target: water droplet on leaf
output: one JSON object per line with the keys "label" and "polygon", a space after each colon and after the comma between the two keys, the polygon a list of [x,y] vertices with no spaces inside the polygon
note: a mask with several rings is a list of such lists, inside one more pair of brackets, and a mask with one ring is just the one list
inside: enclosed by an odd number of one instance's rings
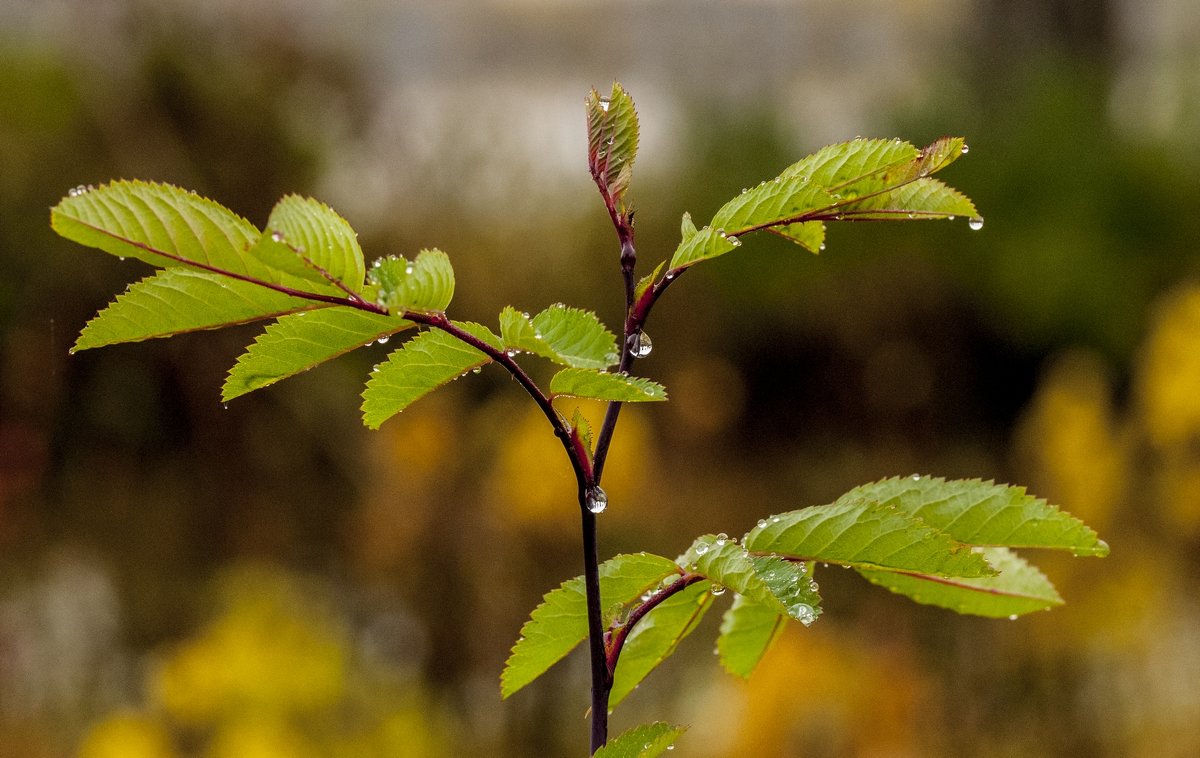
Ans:
{"label": "water droplet on leaf", "polygon": [[719,533],[716,538],[715,542],[716,546],[720,547],[725,545],[729,539],[727,534],[723,533]]}
{"label": "water droplet on leaf", "polygon": [[816,619],[816,613],[812,606],[805,603],[798,603],[788,608],[788,614],[793,618],[807,627],[811,625]]}
{"label": "water droplet on leaf", "polygon": [[961,154],[966,155],[969,151],[969,145],[968,145],[964,143],[962,146],[961,150]]}
{"label": "water droplet on leaf", "polygon": [[719,596],[724,594],[726,592],[726,588],[722,585],[714,583],[711,588],[711,594],[715,596]]}
{"label": "water droplet on leaf", "polygon": [[271,238],[274,242],[278,243],[282,243],[284,240],[284,236],[281,232],[277,231],[272,231]]}
{"label": "water droplet on leaf", "polygon": [[971,230],[977,231],[983,228],[984,222],[984,218],[976,216],[978,217],[973,217],[968,220],[968,225]]}
{"label": "water droplet on leaf", "polygon": [[381,345],[386,343],[390,340],[390,335],[384,335],[379,337],[376,341],[376,343]]}
{"label": "water droplet on leaf", "polygon": [[709,549],[709,543],[702,542],[695,545],[694,551],[697,556],[701,556],[707,553]]}
{"label": "water droplet on leaf", "polygon": [[759,519],[757,522],[757,526],[758,528],[762,528],[766,527],[768,523],[766,519]]}
{"label": "water droplet on leaf", "polygon": [[605,112],[609,110],[611,103],[611,98],[607,97],[601,97],[598,102],[600,109]]}

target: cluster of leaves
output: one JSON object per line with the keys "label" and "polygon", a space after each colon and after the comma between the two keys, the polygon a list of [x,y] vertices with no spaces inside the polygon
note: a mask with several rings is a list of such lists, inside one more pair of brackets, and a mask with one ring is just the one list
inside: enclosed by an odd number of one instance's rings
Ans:
{"label": "cluster of leaves", "polygon": [[[215,202],[171,186],[129,180],[73,190],[52,211],[52,227],[64,237],[118,256],[137,258],[161,270],[134,284],[85,326],[74,350],[263,320],[272,321],[230,370],[221,394],[225,402],[356,349],[404,333],[411,336],[374,368],[363,392],[363,422],[372,429],[440,386],[491,363],[501,364],[540,406],[568,454],[580,485],[581,503],[595,514],[607,503],[598,481],[620,403],[666,400],[665,387],[628,371],[650,348],[642,327],[659,297],[684,271],[699,262],[734,252],[748,233],[766,230],[816,253],[824,248],[826,221],[969,218],[974,229],[983,223],[970,199],[931,176],[968,151],[962,137],[944,137],[921,149],[901,140],[857,139],[824,148],[725,203],[702,228],[683,215],[681,240],[673,254],[636,283],[633,212],[626,199],[640,131],[633,101],[617,83],[608,96],[593,90],[586,100],[589,168],[617,232],[626,291],[626,317],[620,340],[592,312],[557,303],[533,315],[508,306],[499,313],[498,329],[448,318],[456,280],[448,257],[439,250],[421,250],[412,260],[388,255],[367,266],[353,228],[324,203],[293,195],[280,200],[262,230]],[[852,567],[868,580],[923,603],[983,616],[1012,617],[1062,603],[1049,581],[1011,548],[1055,548],[1102,556],[1108,547],[1083,523],[1017,488],[983,482],[914,477],[886,480],[854,489],[832,504],[789,511],[762,520],[739,540],[722,535],[702,535],[677,559],[644,554],[615,556],[592,572],[548,593],[527,622],[501,677],[502,696],[508,697],[541,675],[592,633],[594,703],[618,704],[693,631],[719,594],[731,594],[717,643],[722,665],[733,674],[748,677],[789,619],[810,625],[821,615],[817,564]],[[651,757],[669,749],[680,728],[654,723],[618,737],[597,755]],[[558,397],[590,398],[611,403],[597,440],[578,410],[570,420],[553,405]],[[545,392],[516,360],[525,353],[556,365]]]}
{"label": "cluster of leaves", "polygon": [[[606,640],[614,681],[610,704],[617,705],[693,631],[719,595],[729,593],[734,600],[723,616],[717,646],[722,666],[732,674],[748,677],[789,619],[810,626],[822,612],[815,572],[818,564],[852,568],[868,580],[914,600],[967,614],[1012,618],[1063,603],[1050,581],[1012,548],[1047,548],[1067,550],[1077,555],[1106,555],[1109,547],[1081,521],[1019,488],[986,482],[915,476],[889,479],[855,488],[830,504],[786,512],[763,519],[739,540],[723,535],[702,535],[676,560],[644,553],[615,556],[601,566],[601,592],[607,628]],[[584,640],[587,630],[582,578],[575,578],[547,594],[524,627],[502,674],[502,693],[506,698],[534,680]]]}
{"label": "cluster of leaves", "polygon": [[345,220],[319,201],[287,195],[276,205],[263,231],[213,201],[172,186],[123,180],[94,188],[78,188],[52,210],[52,226],[62,236],[119,256],[138,258],[163,270],[135,283],[84,327],[73,350],[274,319],[231,369],[221,392],[224,402],[307,370],[364,345],[385,341],[418,325],[438,327],[418,333],[373,370],[363,395],[363,421],[373,429],[434,389],[496,360],[506,361],[519,352],[535,354],[564,367],[550,379],[549,394],[626,402],[665,400],[665,390],[655,382],[608,371],[618,360],[616,338],[591,312],[556,304],[533,316],[510,307],[500,313],[498,334],[477,323],[450,321],[444,314],[454,294],[454,273],[447,255],[437,250],[422,250],[412,261],[389,255],[367,267],[355,233]]}

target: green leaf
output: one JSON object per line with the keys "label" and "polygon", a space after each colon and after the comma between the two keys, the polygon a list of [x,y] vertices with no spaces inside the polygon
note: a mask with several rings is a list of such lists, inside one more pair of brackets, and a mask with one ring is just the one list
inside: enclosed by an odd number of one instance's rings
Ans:
{"label": "green leaf", "polygon": [[660,721],[652,724],[642,725],[629,729],[600,748],[593,754],[593,758],[655,758],[665,753],[686,730],[684,726],[674,726]]}
{"label": "green leaf", "polygon": [[699,580],[663,601],[640,620],[627,637],[616,667],[610,698],[610,707],[615,707],[655,668],[673,653],[680,641],[694,630],[712,604],[711,582]]}
{"label": "green leaf", "polygon": [[888,220],[953,218],[959,216],[976,219],[978,213],[973,203],[959,192],[932,178],[918,178],[895,189],[866,197],[860,200],[839,206],[838,213],[848,220]]}
{"label": "green leaf", "polygon": [[808,176],[797,175],[764,182],[732,199],[719,209],[709,224],[730,234],[738,234],[779,224],[790,219],[796,219],[816,209],[832,207],[836,199],[823,187],[811,181]]}
{"label": "green leaf", "polygon": [[766,606],[777,612],[791,614],[799,602],[807,606],[803,613],[808,624],[814,620],[820,606],[820,596],[812,589],[804,566],[772,555],[752,555],[742,546],[724,536],[705,535],[698,538],[677,562],[688,571],[701,574],[715,583]]}
{"label": "green leaf", "polygon": [[585,369],[568,368],[558,372],[552,378],[550,384],[551,395],[580,397],[605,401],[632,402],[663,401],[667,399],[665,387],[645,378]]}
{"label": "green leaf", "polygon": [[676,270],[688,267],[700,261],[721,256],[735,249],[740,245],[740,241],[733,237],[728,236],[721,230],[706,226],[704,228],[682,240],[673,255],[669,265],[672,270]]}
{"label": "green leaf", "polygon": [[593,177],[605,188],[607,193],[619,202],[628,186],[638,145],[639,127],[637,116],[632,99],[619,83],[614,82],[609,97],[602,96],[593,88],[586,99],[589,142],[589,164]]}
{"label": "green leaf", "polygon": [[818,253],[824,248],[825,232],[825,224],[820,221],[810,221],[767,228],[767,231],[789,240],[803,247],[813,253]]}
{"label": "green leaf", "polygon": [[[527,685],[564,657],[587,636],[586,598],[583,577],[575,577],[546,595],[525,624],[501,675],[501,694],[505,699]],[[600,577],[602,606],[610,611],[604,623],[609,623],[621,609],[636,600],[646,591],[659,587],[665,577],[679,574],[678,566],[668,558],[641,553],[616,556],[600,565]]]}
{"label": "green leaf", "polygon": [[303,286],[303,281],[272,268],[248,252],[260,240],[260,232],[246,220],[213,201],[173,186],[137,181],[119,181],[71,194],[52,209],[51,222],[53,229],[65,238],[122,257],[133,257],[159,267],[190,265],[291,286]]}
{"label": "green leaf", "polygon": [[779,176],[784,179],[799,177],[807,178],[814,186],[829,189],[840,189],[865,177],[898,165],[908,164],[920,158],[921,152],[910,143],[897,139],[858,139],[826,146],[788,167]]}
{"label": "green leaf", "polygon": [[994,574],[981,555],[921,520],[898,509],[877,504],[865,499],[852,499],[829,505],[812,507],[773,516],[749,532],[744,541],[745,548],[753,552],[775,553],[796,559],[834,563],[870,569],[887,568],[944,576],[976,577]]}
{"label": "green leaf", "polygon": [[943,607],[960,613],[992,617],[1014,617],[1035,611],[1044,610],[1064,603],[1051,583],[1039,570],[1006,548],[979,548],[990,564],[1000,572],[997,576],[973,578],[941,577],[885,571],[859,569],[859,573],[871,582],[908,597],[920,603]]}
{"label": "green leaf", "polygon": [[505,347],[537,354],[561,364],[576,368],[604,369],[618,362],[616,338],[598,319],[594,313],[556,303],[532,318],[507,306],[500,314],[501,334]]}
{"label": "green leaf", "polygon": [[370,313],[348,307],[329,307],[311,311],[304,311],[283,317],[267,327],[238,359],[230,371],[222,388],[222,400],[226,402],[247,393],[270,385],[282,379],[296,375],[374,341],[385,340],[391,335],[412,327],[413,323],[396,317]]}
{"label": "green leaf", "polygon": [[724,614],[717,643],[717,648],[722,666],[731,673],[742,678],[748,678],[770,647],[782,632],[786,624],[787,617],[771,608],[738,594],[729,610]]}
{"label": "green leaf", "polygon": [[785,169],[779,176],[743,192],[720,208],[706,228],[698,233],[688,217],[681,228],[682,240],[670,263],[674,270],[732,251],[741,235],[758,230],[768,230],[817,253],[821,248],[825,234],[822,220],[941,218],[957,215],[976,217],[975,207],[966,197],[928,176],[950,164],[963,153],[962,138],[941,138],[922,150],[899,140],[858,139],[826,147]]}
{"label": "green leaf", "polygon": [[357,235],[346,220],[320,201],[288,194],[275,205],[261,239],[251,252],[269,266],[318,284],[338,290],[344,289],[357,293],[364,288],[365,266]]}
{"label": "green leaf", "polygon": [[387,308],[392,313],[401,314],[405,311],[424,312],[444,312],[451,301],[455,290],[455,279],[452,266],[447,255],[439,250],[421,250],[412,263],[401,257],[391,256],[375,261],[369,272],[370,281],[379,286],[379,303]]}
{"label": "green leaf", "polygon": [[1067,549],[1078,555],[1105,556],[1110,548],[1095,532],[1078,519],[1043,500],[1027,494],[1025,488],[975,480],[952,480],[923,476],[892,478],[855,488],[839,499],[838,503],[864,500],[899,509],[967,544]]}
{"label": "green leaf", "polygon": [[593,449],[593,431],[590,423],[579,408],[576,408],[572,417],[571,424],[572,433],[579,439],[587,453],[591,456]]}
{"label": "green leaf", "polygon": [[[364,391],[362,409],[365,424],[372,429],[378,428],[382,423],[428,393],[474,369],[490,363],[492,359],[476,348],[441,330],[429,330],[420,334],[389,355],[388,359],[375,367]],[[472,323],[452,322],[468,333],[499,350],[500,340],[485,327]]]}
{"label": "green leaf", "polygon": [[174,268],[161,271],[132,285],[89,322],[82,331],[72,350],[80,350],[117,343],[142,340],[204,329],[210,329],[274,317],[314,307],[311,301],[293,297],[249,283],[198,270]]}
{"label": "green leaf", "polygon": [[638,301],[644,294],[658,279],[666,265],[666,261],[661,261],[651,273],[641,278],[635,286],[634,301]]}

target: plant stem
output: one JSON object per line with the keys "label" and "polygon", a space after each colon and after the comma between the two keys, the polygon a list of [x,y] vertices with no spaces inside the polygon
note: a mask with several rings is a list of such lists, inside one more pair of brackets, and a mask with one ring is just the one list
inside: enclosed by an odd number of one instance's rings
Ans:
{"label": "plant stem", "polygon": [[612,683],[612,678],[605,644],[599,581],[599,565],[597,541],[596,516],[586,506],[586,492],[581,490],[580,499],[582,522],[582,536],[584,559],[584,577],[588,624],[589,647],[592,685],[591,690],[591,723],[590,754],[606,744],[608,727],[608,704]]}

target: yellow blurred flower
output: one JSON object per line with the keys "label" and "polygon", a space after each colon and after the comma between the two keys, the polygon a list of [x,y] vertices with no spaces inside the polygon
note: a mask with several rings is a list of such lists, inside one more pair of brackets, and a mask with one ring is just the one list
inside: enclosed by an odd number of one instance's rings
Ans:
{"label": "yellow blurred flower", "polygon": [[1159,306],[1148,340],[1143,347],[1137,372],[1137,397],[1148,437],[1157,447],[1179,446],[1200,436],[1200,286],[1193,285],[1181,289],[1165,298]]}
{"label": "yellow blurred flower", "polygon": [[318,752],[283,719],[256,715],[232,720],[221,725],[207,751],[207,758],[317,758]]}
{"label": "yellow blurred flower", "polygon": [[327,707],[337,702],[345,690],[344,651],[326,620],[281,577],[262,571],[244,571],[230,576],[225,611],[197,637],[183,644],[161,664],[156,677],[155,688],[166,710],[183,722],[210,723],[226,713],[248,709],[267,712],[303,712]]}
{"label": "yellow blurred flower", "polygon": [[1130,464],[1129,445],[1114,416],[1111,387],[1104,367],[1098,358],[1090,354],[1075,351],[1056,361],[1043,378],[1030,407],[1026,411],[1018,427],[1016,447],[1033,492],[1068,511],[1102,533],[1110,523],[1112,514],[1130,488]]}
{"label": "yellow blurred flower", "polygon": [[92,727],[82,741],[79,752],[80,758],[171,758],[176,755],[165,727],[152,718],[133,711],[117,711]]}

